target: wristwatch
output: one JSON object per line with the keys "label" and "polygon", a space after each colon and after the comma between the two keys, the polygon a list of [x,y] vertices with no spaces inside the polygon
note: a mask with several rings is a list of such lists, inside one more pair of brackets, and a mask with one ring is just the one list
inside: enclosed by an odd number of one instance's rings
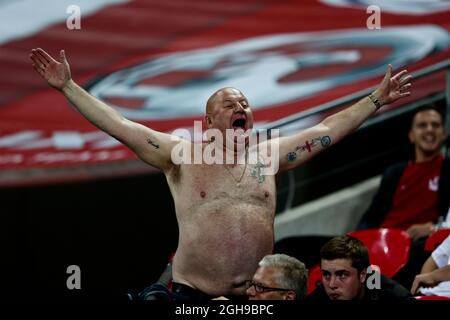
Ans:
{"label": "wristwatch", "polygon": [[371,94],[369,94],[368,98],[369,96],[369,98],[376,107],[376,110],[380,109],[382,106],[379,100]]}

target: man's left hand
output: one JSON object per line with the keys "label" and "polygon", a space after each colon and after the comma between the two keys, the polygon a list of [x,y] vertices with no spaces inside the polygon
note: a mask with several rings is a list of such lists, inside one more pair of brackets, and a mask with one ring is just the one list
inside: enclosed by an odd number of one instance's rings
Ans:
{"label": "man's left hand", "polygon": [[427,223],[421,224],[415,224],[410,227],[406,230],[413,240],[416,240],[423,237],[430,235],[434,229],[434,225],[431,221]]}
{"label": "man's left hand", "polygon": [[386,74],[379,87],[379,88],[374,91],[373,96],[378,99],[382,105],[389,104],[394,102],[403,97],[409,96],[411,94],[410,92],[412,76],[408,72],[407,70],[402,70],[391,78],[392,69],[392,65],[389,64]]}

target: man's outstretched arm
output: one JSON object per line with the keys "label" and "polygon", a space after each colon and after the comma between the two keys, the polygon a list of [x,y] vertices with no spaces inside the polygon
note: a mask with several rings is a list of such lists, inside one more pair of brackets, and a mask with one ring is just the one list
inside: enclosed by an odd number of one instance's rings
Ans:
{"label": "man's outstretched arm", "polygon": [[392,67],[389,64],[386,74],[379,87],[369,96],[362,99],[355,104],[337,113],[326,118],[319,124],[292,136],[280,138],[280,171],[289,170],[302,164],[326,148],[334,144],[355,130],[381,106],[392,103],[403,97],[409,96],[412,76],[404,70],[391,77]]}
{"label": "man's outstretched arm", "polygon": [[170,156],[172,148],[177,142],[172,140],[170,135],[158,132],[148,128],[140,124],[127,120],[115,110],[91,95],[73,81],[71,77],[70,68],[63,50],[60,53],[61,62],[57,61],[42,49],[31,49],[30,58],[36,71],[45,79],[50,86],[62,92],[65,96],[77,109],[83,116],[98,128],[122,142],[132,150],[143,160],[151,165],[164,170],[169,168],[172,164]]}

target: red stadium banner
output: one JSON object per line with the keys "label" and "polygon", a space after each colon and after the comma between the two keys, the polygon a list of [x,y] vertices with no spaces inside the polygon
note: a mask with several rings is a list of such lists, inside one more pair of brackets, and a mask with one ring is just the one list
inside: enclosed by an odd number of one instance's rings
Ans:
{"label": "red stadium banner", "polygon": [[[51,0],[3,1],[0,5],[0,141],[0,186],[23,185],[147,172],[152,169],[139,161],[131,151],[90,124],[72,108],[61,94],[48,87],[34,71],[28,58],[29,50],[39,46],[54,56],[63,48],[70,63],[74,80],[128,118],[160,131],[169,132],[181,127],[191,129],[195,120],[202,120],[206,101],[211,93],[224,86],[238,87],[248,98],[254,113],[256,128],[314,108],[319,105],[375,85],[380,81],[389,62],[396,68],[407,67],[410,72],[441,62],[450,57],[450,5],[442,2],[416,1],[410,4],[403,1],[324,0],[272,1],[192,1],[178,0],[164,1],[142,0],[58,1],[57,5],[44,5]],[[410,102],[431,93],[445,90],[445,78],[442,72],[415,83]],[[286,133],[318,123],[327,113],[319,113],[280,129]],[[79,25],[74,27],[72,18],[79,13]]]}

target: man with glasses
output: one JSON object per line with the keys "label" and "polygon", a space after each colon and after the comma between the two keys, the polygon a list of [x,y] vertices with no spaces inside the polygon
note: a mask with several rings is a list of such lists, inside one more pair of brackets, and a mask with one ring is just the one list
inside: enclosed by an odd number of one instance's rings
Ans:
{"label": "man with glasses", "polygon": [[259,262],[259,266],[252,280],[247,281],[247,294],[250,300],[299,300],[303,299],[306,293],[308,271],[303,263],[293,257],[288,256],[284,254],[276,254],[272,255],[267,255]]}

